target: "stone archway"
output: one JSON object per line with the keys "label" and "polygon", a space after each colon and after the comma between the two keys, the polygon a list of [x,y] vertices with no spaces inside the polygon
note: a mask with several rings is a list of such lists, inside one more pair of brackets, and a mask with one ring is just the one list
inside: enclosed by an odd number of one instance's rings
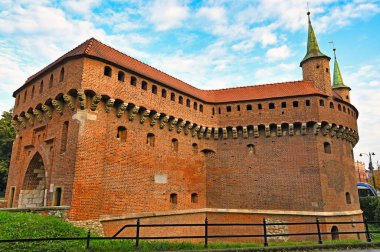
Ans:
{"label": "stone archway", "polygon": [[41,155],[38,153],[36,153],[30,162],[25,175],[19,198],[19,203],[18,208],[32,207],[40,207],[44,206],[45,190],[45,170],[43,161]]}

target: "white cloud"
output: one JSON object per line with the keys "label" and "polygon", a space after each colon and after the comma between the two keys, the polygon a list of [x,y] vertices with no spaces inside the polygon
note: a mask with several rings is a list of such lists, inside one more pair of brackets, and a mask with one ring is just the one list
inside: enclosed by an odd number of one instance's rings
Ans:
{"label": "white cloud", "polygon": [[100,0],[65,0],[67,1],[63,1],[63,6],[65,7],[69,10],[75,13],[83,15],[90,15],[91,13],[92,8],[100,4]]}
{"label": "white cloud", "polygon": [[256,71],[254,75],[256,84],[257,83],[262,83],[260,84],[282,82],[299,80],[300,76],[297,72],[299,63],[284,63],[273,66],[261,68],[257,70]]}
{"label": "white cloud", "polygon": [[291,51],[287,45],[282,45],[282,46],[269,49],[266,53],[266,59],[270,62],[287,59],[291,54]]}
{"label": "white cloud", "polygon": [[155,0],[151,7],[149,7],[149,19],[155,26],[156,30],[161,31],[169,30],[170,29],[177,28],[181,26],[183,21],[189,16],[189,8],[185,5],[180,4],[177,0]]}
{"label": "white cloud", "polygon": [[265,47],[269,45],[274,44],[278,41],[277,35],[273,32],[276,26],[272,24],[272,25],[265,26],[261,27],[256,27],[251,30],[248,32],[248,36],[236,44],[232,46],[232,49],[238,51],[242,51],[246,52],[252,49],[257,43],[261,43],[262,47]]}
{"label": "white cloud", "polygon": [[227,19],[226,20],[227,15],[225,10],[223,7],[217,6],[213,6],[215,7],[203,7],[199,9],[197,15],[199,18],[203,18],[207,19],[216,23],[226,23]]}

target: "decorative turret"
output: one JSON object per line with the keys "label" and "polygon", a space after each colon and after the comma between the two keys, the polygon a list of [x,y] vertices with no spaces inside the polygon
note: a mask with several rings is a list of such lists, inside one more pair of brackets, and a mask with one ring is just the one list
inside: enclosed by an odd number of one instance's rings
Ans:
{"label": "decorative turret", "polygon": [[305,56],[299,65],[302,67],[303,75],[303,80],[310,80],[314,82],[315,87],[330,96],[332,95],[331,83],[331,79],[330,75],[329,66],[330,57],[327,56],[320,51],[316,37],[313,28],[311,24],[310,16],[310,12],[307,12],[308,18],[308,34],[307,51]]}
{"label": "decorative turret", "polygon": [[333,84],[332,89],[334,89],[342,98],[344,100],[348,102],[350,102],[350,96],[349,91],[350,93],[351,88],[345,85],[343,81],[343,80],[339,67],[336,57],[336,50],[335,48],[333,49],[334,53],[334,67]]}

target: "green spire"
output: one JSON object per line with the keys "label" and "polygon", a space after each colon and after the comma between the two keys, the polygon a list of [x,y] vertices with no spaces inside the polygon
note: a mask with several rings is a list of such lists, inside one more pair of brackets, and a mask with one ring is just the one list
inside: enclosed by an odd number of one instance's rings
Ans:
{"label": "green spire", "polygon": [[311,24],[310,17],[310,12],[307,12],[308,18],[308,36],[307,51],[305,56],[301,62],[301,66],[303,62],[311,58],[320,57],[327,57],[329,60],[330,58],[321,52],[319,48],[318,44],[313,28]]}
{"label": "green spire", "polygon": [[334,71],[333,80],[333,84],[332,88],[334,89],[341,88],[346,88],[351,89],[348,86],[344,85],[341,73],[339,67],[336,57],[336,50],[335,48],[333,49],[334,53]]}

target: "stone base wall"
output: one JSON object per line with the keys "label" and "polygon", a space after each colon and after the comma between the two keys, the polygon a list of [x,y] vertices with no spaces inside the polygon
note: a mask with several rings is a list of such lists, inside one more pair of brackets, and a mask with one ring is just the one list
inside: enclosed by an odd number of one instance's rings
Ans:
{"label": "stone base wall", "polygon": [[41,207],[43,206],[44,192],[45,194],[44,190],[39,189],[36,189],[32,190],[21,190],[19,198],[19,207],[22,208],[36,208]]}
{"label": "stone base wall", "polygon": [[101,236],[104,236],[103,226],[99,220],[94,220],[78,221],[74,221],[66,220],[75,226],[83,228],[95,233]]}

